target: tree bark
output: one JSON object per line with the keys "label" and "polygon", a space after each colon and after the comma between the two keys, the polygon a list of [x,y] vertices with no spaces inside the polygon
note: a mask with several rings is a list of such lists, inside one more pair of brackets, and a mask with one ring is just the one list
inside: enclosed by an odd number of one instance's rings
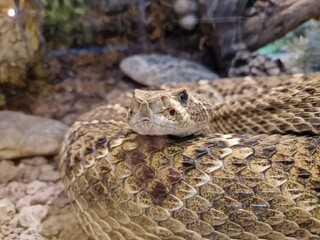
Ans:
{"label": "tree bark", "polygon": [[258,0],[253,8],[253,12],[244,25],[243,34],[244,40],[249,50],[254,51],[282,37],[299,26],[303,23],[313,18],[320,18],[320,0],[271,0],[266,1]]}
{"label": "tree bark", "polygon": [[245,50],[254,51],[282,37],[302,24],[310,19],[320,17],[320,1],[318,0],[260,0],[255,1],[247,0],[226,0],[222,1],[216,0],[198,0],[201,7],[200,15],[202,21],[199,22],[203,33],[206,37],[207,44],[212,48],[219,67],[222,71],[228,70],[232,60],[237,52]]}
{"label": "tree bark", "polygon": [[226,71],[229,67],[232,60],[237,52],[245,49],[245,44],[244,46],[242,37],[243,27],[243,19],[246,14],[250,0],[199,0],[201,16],[204,20],[199,23],[204,34],[207,38],[207,42],[213,50],[216,59],[219,64],[220,74]]}

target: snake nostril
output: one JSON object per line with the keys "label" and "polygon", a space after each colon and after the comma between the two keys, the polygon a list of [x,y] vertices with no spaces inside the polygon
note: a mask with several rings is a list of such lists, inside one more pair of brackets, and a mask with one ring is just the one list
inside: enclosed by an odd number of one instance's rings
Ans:
{"label": "snake nostril", "polygon": [[176,111],[174,109],[170,109],[169,112],[170,115],[173,116],[175,115]]}
{"label": "snake nostril", "polygon": [[131,118],[133,114],[133,111],[131,110],[129,110],[127,116],[127,118]]}

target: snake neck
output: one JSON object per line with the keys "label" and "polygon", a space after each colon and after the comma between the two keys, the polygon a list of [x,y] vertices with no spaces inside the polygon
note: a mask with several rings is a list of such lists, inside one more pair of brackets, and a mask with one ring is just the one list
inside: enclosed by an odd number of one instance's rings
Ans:
{"label": "snake neck", "polygon": [[195,133],[202,132],[206,132],[208,131],[208,127],[214,122],[215,116],[215,110],[216,112],[214,105],[213,105],[205,100],[201,99],[199,101],[195,100],[196,101],[191,101],[188,105],[187,110],[190,121],[194,123],[193,125],[198,127],[194,129],[193,128],[192,134]]}

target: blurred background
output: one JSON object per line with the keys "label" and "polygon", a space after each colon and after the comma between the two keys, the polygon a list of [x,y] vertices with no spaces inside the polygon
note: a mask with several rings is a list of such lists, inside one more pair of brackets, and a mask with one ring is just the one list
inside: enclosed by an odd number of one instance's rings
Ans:
{"label": "blurred background", "polygon": [[133,82],[120,71],[119,64],[123,58],[136,54],[143,54],[157,53],[194,61],[202,64],[222,77],[265,76],[276,76],[297,73],[309,73],[319,70],[320,49],[319,45],[320,29],[319,19],[320,13],[318,0],[287,0],[283,1],[269,0],[227,0],[223,1],[195,0],[40,0],[1,0],[0,8],[0,108],[17,110],[58,119],[70,124],[80,112],[86,111],[98,102],[105,101],[126,90],[141,86]]}

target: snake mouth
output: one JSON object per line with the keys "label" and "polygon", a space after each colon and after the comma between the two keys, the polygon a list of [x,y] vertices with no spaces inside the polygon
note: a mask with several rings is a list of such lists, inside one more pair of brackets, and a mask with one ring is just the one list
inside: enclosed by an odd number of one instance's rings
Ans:
{"label": "snake mouth", "polygon": [[143,118],[138,122],[149,122],[152,121],[148,118]]}

